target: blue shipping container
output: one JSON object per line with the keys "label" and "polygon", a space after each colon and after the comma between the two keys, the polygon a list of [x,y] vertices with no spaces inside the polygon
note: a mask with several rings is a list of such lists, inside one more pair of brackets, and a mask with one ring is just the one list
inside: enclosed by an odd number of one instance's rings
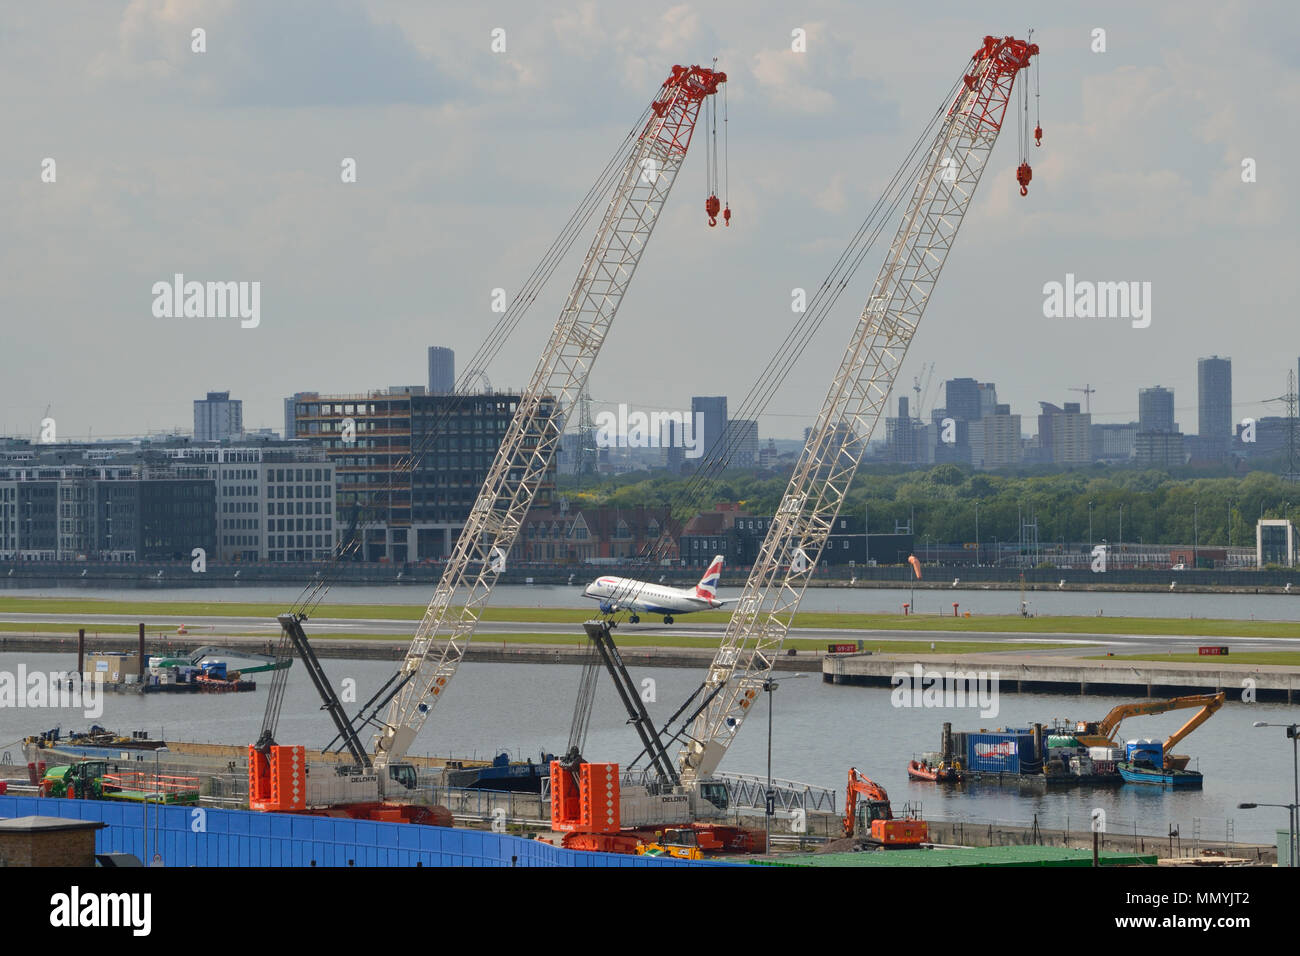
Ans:
{"label": "blue shipping container", "polygon": [[1022,760],[1028,764],[1034,764],[1034,743],[1032,734],[982,734],[972,733],[967,735],[967,765],[970,770],[988,772],[1020,773]]}

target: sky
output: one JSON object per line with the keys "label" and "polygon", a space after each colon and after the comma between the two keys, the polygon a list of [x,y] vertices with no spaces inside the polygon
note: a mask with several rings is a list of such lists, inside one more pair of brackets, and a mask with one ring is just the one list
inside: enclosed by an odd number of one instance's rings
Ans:
{"label": "sky", "polygon": [[[267,0],[70,1],[5,5],[0,40],[0,99],[6,123],[0,154],[0,435],[36,437],[48,408],[60,441],[192,428],[192,400],[221,389],[244,401],[245,428],[282,428],[282,399],[296,391],[351,392],[426,381],[425,347],[443,344],[467,359],[493,325],[492,289],[518,289],[675,63],[711,63],[726,71],[728,229],[705,224],[705,136],[697,137],[589,382],[599,408],[688,409],[691,395],[744,395],[792,324],[791,289],[818,286],[984,35],[1033,34],[1040,48],[1042,146],[1028,148],[1034,173],[1028,197],[1018,196],[1016,122],[1001,137],[896,383],[895,397],[935,364],[926,407],[942,402],[941,380],[960,376],[993,382],[1031,433],[1039,401],[1081,401],[1087,385],[1095,421],[1135,420],[1139,387],[1171,386],[1184,431],[1195,432],[1197,358],[1232,357],[1235,418],[1273,414],[1300,355],[1295,309],[1297,179],[1285,167],[1300,151],[1300,8],[1285,2],[1016,3],[700,2],[681,4]],[[759,435],[795,438],[816,414],[885,249],[880,244],[768,408]],[[593,222],[487,373],[495,387],[519,387],[528,380],[593,232]],[[155,285],[179,273],[194,281],[260,282],[260,321],[155,315]],[[1045,286],[1069,275],[1085,281],[1150,283],[1150,322],[1044,315]],[[343,160],[355,160],[356,182],[342,182]]]}

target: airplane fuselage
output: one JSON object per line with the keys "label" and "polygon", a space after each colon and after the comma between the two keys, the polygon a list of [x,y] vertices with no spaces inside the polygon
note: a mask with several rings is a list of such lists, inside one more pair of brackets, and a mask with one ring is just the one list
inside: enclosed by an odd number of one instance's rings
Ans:
{"label": "airplane fuselage", "polygon": [[632,579],[610,576],[602,576],[591,583],[584,592],[584,596],[601,602],[601,610],[606,613],[619,610],[669,616],[722,607],[723,601],[696,596],[693,589],[680,589]]}

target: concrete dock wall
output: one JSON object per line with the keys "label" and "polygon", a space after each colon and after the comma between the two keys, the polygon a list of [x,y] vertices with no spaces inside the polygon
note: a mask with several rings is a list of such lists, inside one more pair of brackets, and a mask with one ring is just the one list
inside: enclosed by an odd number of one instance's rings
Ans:
{"label": "concrete dock wall", "polygon": [[1138,661],[1091,661],[1062,658],[1037,658],[1028,662],[997,655],[966,655],[958,659],[933,655],[905,658],[899,655],[825,655],[822,662],[823,680],[828,683],[863,686],[892,687],[894,674],[911,672],[918,662],[926,672],[997,673],[998,693],[1028,692],[1112,696],[1167,697],[1226,691],[1229,700],[1240,700],[1248,687],[1259,701],[1283,701],[1290,703],[1300,699],[1300,672],[1297,668],[1220,664],[1161,664]]}

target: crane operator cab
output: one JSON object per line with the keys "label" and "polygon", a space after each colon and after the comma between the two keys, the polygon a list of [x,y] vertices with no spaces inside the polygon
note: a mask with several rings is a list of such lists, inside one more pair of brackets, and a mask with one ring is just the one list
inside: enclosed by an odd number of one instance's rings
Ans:
{"label": "crane operator cab", "polygon": [[416,769],[411,763],[396,763],[388,766],[388,778],[407,790],[413,790],[417,788],[417,776]]}
{"label": "crane operator cab", "polygon": [[729,809],[729,794],[725,782],[719,781],[703,781],[698,784],[698,792],[700,797],[719,810],[724,812]]}

